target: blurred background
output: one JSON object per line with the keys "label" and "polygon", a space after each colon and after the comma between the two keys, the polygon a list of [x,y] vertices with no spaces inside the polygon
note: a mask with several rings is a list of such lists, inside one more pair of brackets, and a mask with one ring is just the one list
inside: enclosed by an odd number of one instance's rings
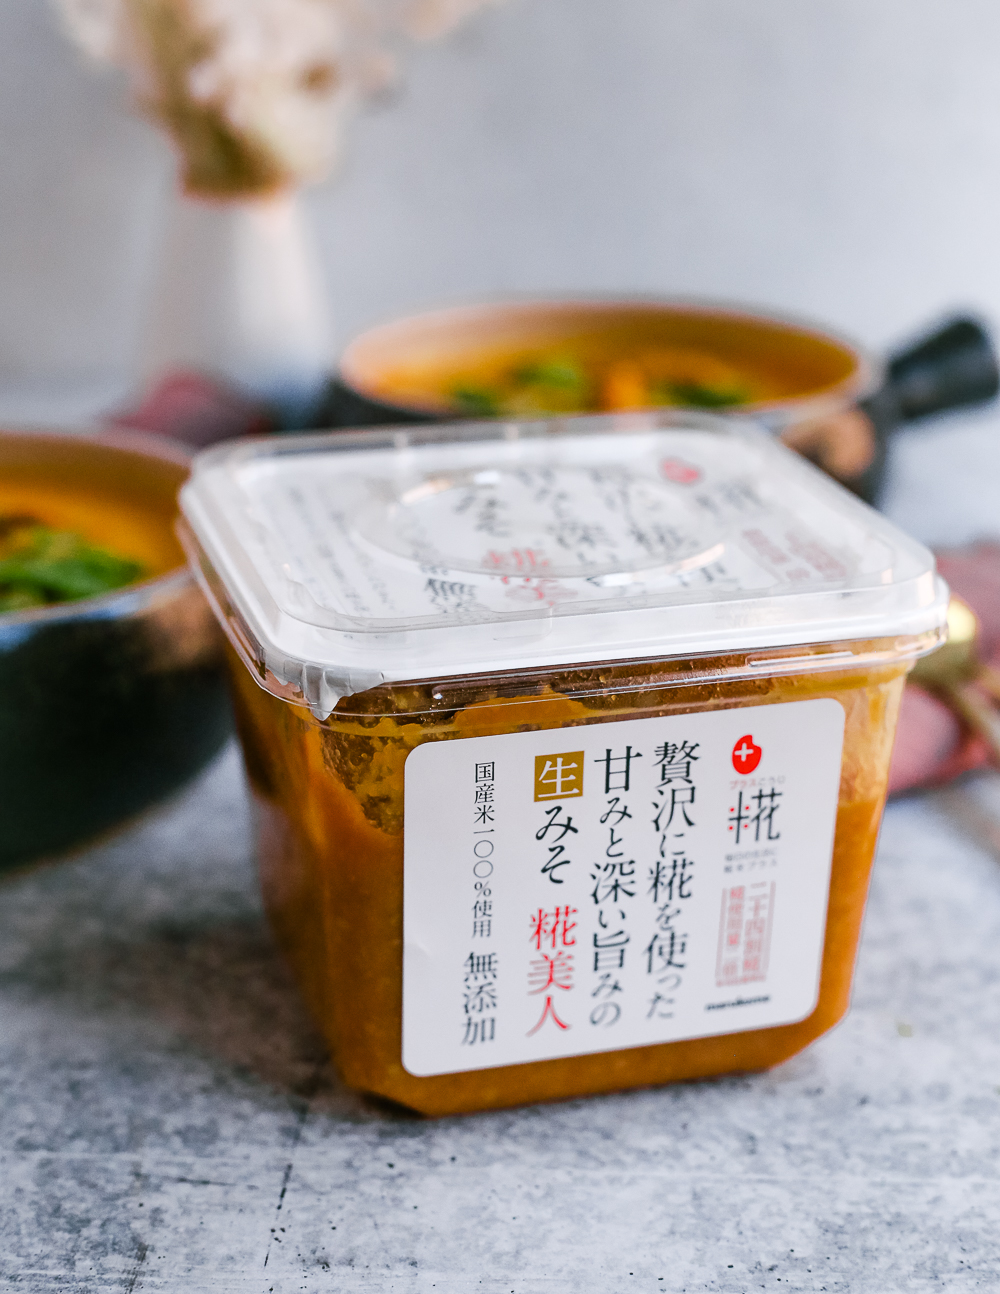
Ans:
{"label": "blurred background", "polygon": [[[986,0],[944,5],[927,0],[753,0],[510,0],[408,56],[400,85],[353,122],[335,176],[308,192],[339,344],[374,322],[435,304],[527,292],[603,291],[702,295],[804,314],[884,351],[954,307],[1000,319],[1000,75],[1000,11]],[[80,421],[120,400],[130,387],[135,337],[163,228],[175,163],[164,136],[133,114],[121,74],[89,65],[64,36],[49,0],[0,0],[0,415],[6,422]],[[893,465],[886,508],[932,543],[951,543],[990,528],[1000,454],[990,457],[996,413],[971,414],[940,443],[934,426],[911,433]],[[928,515],[928,468],[943,443],[955,463],[969,462],[969,507],[935,525]]]}

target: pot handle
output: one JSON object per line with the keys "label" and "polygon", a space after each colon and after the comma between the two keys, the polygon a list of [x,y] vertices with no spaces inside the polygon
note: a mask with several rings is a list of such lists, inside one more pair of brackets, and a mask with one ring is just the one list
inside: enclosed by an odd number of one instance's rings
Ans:
{"label": "pot handle", "polygon": [[1000,370],[990,337],[983,326],[973,318],[957,318],[912,346],[890,357],[887,366],[887,384],[891,387],[898,405],[901,421],[908,422],[938,412],[990,400],[1000,391]]}
{"label": "pot handle", "polygon": [[875,452],[872,462],[857,478],[843,482],[868,502],[876,504],[882,485],[889,437],[901,427],[930,415],[992,400],[1000,390],[1000,368],[991,338],[982,323],[969,317],[956,317],[912,345],[888,357],[884,385],[856,406],[867,417],[874,428]]}

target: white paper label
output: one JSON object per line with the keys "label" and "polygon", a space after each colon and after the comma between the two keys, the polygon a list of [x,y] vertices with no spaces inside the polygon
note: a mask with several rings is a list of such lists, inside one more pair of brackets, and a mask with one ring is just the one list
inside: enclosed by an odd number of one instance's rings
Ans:
{"label": "white paper label", "polygon": [[816,700],[427,743],[416,747],[405,764],[403,1066],[414,1075],[427,1076],[642,1046],[792,1023],[810,1015],[817,1001],[841,763],[845,711],[835,699]]}

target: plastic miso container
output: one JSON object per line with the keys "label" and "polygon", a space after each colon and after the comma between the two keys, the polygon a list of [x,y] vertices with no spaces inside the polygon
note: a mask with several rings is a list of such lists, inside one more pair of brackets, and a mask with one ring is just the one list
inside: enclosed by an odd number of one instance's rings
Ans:
{"label": "plastic miso container", "polygon": [[275,932],[347,1085],[432,1115],[469,1111],[775,1066],[831,1028],[846,1012],[904,675],[942,636],[948,595],[928,551],[765,434],[715,418],[667,414],[522,424],[482,424],[246,441],[202,453],[181,496],[189,555],[229,639],[239,728],[257,808],[263,893]]}

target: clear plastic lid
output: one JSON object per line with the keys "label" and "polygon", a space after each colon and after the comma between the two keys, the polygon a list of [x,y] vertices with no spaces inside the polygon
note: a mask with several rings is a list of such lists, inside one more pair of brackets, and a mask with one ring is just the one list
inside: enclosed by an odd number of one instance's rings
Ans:
{"label": "clear plastic lid", "polygon": [[665,413],[513,424],[489,423],[243,441],[200,454],[180,502],[196,543],[203,580],[208,569],[255,643],[255,655],[277,681],[301,688],[321,713],[340,697],[385,682],[639,658],[659,658],[928,633],[944,624],[947,596],[929,551],[765,434],[719,417]]}

